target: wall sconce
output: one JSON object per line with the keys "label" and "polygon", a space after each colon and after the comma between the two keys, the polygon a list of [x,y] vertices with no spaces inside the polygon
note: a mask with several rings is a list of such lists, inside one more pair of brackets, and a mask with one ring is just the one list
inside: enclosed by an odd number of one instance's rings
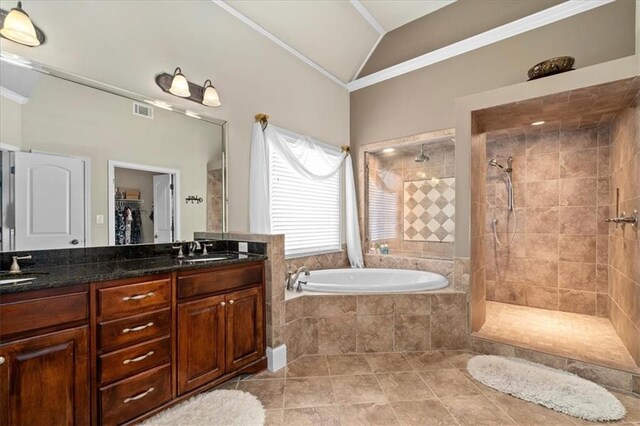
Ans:
{"label": "wall sconce", "polygon": [[29,16],[22,8],[22,3],[20,0],[16,7],[7,12],[0,9],[0,36],[7,39],[26,46],[35,47],[45,43],[45,36],[43,31],[33,24]]}
{"label": "wall sconce", "polygon": [[169,89],[170,93],[180,97],[188,98],[191,94],[189,90],[189,84],[186,78],[182,73],[179,67],[175,69],[172,80],[171,85]]}
{"label": "wall sconce", "polygon": [[176,68],[173,75],[166,73],[161,73],[155,77],[155,82],[163,91],[206,106],[216,107],[221,105],[220,99],[217,91],[210,80],[206,80],[203,86],[197,85],[188,81],[182,73],[180,68]]}

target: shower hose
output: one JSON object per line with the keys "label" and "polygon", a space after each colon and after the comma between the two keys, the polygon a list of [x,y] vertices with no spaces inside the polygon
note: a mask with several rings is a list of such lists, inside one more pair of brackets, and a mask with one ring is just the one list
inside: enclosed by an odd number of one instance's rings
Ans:
{"label": "shower hose", "polygon": [[513,186],[511,176],[507,173],[508,194],[508,198],[511,198],[511,210],[513,214],[514,223],[513,230],[512,234],[507,243],[502,243],[499,239],[497,233],[497,226],[498,220],[494,217],[492,221],[493,231],[494,238],[497,244],[502,247],[508,247],[512,244],[515,237],[516,230],[517,224],[517,217],[515,209],[515,203],[513,200]]}

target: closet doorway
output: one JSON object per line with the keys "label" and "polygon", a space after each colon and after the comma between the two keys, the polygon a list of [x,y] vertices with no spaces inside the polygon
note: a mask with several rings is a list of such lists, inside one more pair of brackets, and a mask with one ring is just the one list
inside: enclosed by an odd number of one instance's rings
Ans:
{"label": "closet doorway", "polygon": [[109,197],[109,245],[147,244],[156,243],[169,243],[175,241],[180,232],[180,216],[179,205],[180,171],[175,169],[115,161],[109,161],[108,167]]}

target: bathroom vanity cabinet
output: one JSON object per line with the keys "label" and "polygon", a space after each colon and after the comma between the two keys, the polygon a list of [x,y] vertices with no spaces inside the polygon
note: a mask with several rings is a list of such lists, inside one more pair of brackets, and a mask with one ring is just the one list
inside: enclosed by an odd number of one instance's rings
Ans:
{"label": "bathroom vanity cabinet", "polygon": [[106,425],[135,423],[197,393],[208,389],[240,373],[260,371],[266,367],[265,342],[264,266],[261,260],[222,266],[171,271],[167,273],[49,289],[6,294],[0,298],[0,424],[15,425],[50,424],[83,425]]}

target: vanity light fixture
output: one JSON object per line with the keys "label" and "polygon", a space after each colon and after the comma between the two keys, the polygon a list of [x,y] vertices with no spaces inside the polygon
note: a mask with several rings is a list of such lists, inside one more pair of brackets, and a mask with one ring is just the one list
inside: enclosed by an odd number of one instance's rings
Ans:
{"label": "vanity light fixture", "polygon": [[186,78],[182,73],[180,68],[178,66],[174,72],[169,92],[177,96],[187,98],[191,96],[189,88],[189,84]]}
{"label": "vanity light fixture", "polygon": [[216,107],[221,105],[220,99],[217,91],[210,80],[206,80],[203,86],[197,85],[188,81],[182,72],[180,68],[176,68],[173,75],[166,73],[158,74],[155,78],[156,83],[163,91],[206,106]]}
{"label": "vanity light fixture", "polygon": [[541,121],[537,121],[530,124],[533,126],[537,126],[542,125],[546,122],[542,120]]}
{"label": "vanity light fixture", "polygon": [[216,107],[221,105],[221,103],[217,91],[208,78],[203,85],[203,95],[202,104],[209,106]]}
{"label": "vanity light fixture", "polygon": [[8,13],[4,10],[0,10],[0,36],[20,44],[32,47],[38,46],[44,43],[45,39],[44,33],[34,25],[29,16],[22,8],[22,3],[20,0],[16,7],[11,9]]}

